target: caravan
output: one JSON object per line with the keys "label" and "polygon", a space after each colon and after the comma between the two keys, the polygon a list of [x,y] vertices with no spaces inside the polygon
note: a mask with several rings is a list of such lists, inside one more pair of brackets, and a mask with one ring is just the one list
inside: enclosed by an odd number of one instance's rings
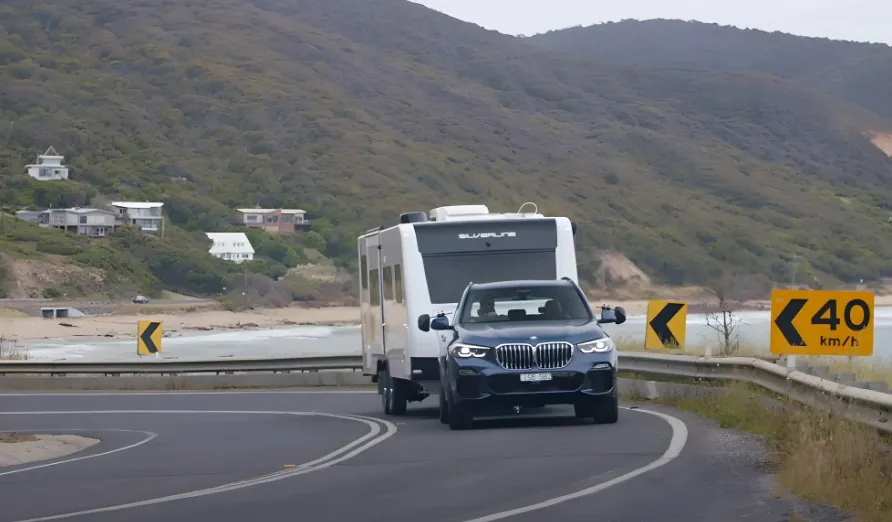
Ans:
{"label": "caravan", "polygon": [[[482,283],[512,280],[538,280],[568,278],[578,283],[574,238],[576,227],[567,217],[544,217],[532,203],[526,203],[515,213],[491,213],[486,205],[467,205],[439,207],[428,212],[401,213],[399,223],[390,227],[370,230],[358,238],[363,373],[377,383],[385,414],[402,415],[408,402],[419,401],[440,391],[439,365],[441,332],[420,330],[415,324],[419,315],[453,311],[469,283]],[[533,212],[522,212],[528,204],[534,207]]]}

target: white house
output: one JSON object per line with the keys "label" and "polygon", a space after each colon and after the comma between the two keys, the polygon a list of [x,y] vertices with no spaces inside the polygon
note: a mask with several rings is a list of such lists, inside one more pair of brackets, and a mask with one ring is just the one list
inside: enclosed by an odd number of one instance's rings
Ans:
{"label": "white house", "polygon": [[255,251],[245,233],[235,233],[209,232],[205,234],[212,240],[213,244],[209,251],[210,254],[220,259],[229,260],[238,263],[253,260]]}
{"label": "white house", "polygon": [[35,179],[42,181],[61,180],[68,180],[69,169],[61,163],[64,157],[58,154],[51,145],[44,154],[37,156],[37,163],[26,165],[28,175]]}
{"label": "white house", "polygon": [[163,202],[119,202],[110,203],[113,211],[121,224],[129,224],[139,227],[143,232],[155,234],[160,232],[162,235],[164,225],[162,212],[163,208]]}

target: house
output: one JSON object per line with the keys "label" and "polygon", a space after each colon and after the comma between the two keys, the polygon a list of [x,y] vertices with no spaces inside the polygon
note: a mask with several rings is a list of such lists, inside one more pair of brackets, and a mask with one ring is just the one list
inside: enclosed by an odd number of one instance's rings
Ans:
{"label": "house", "polygon": [[103,237],[113,232],[117,226],[115,213],[109,211],[92,208],[70,208],[66,209],[50,209],[43,212],[39,219],[41,225],[91,237]]}
{"label": "house", "polygon": [[44,225],[48,223],[47,219],[48,215],[46,211],[36,210],[32,210],[24,209],[15,212],[16,217],[24,221]]}
{"label": "house", "polygon": [[209,232],[205,234],[212,240],[213,244],[209,251],[210,254],[220,259],[229,260],[238,263],[245,261],[251,261],[254,257],[254,249],[245,233],[235,233]]}
{"label": "house", "polygon": [[305,219],[306,211],[298,209],[265,209],[258,206],[254,208],[249,208],[237,209],[238,213],[238,221],[239,225],[249,228],[260,228],[275,234],[293,234],[296,230],[301,229],[305,230],[310,228],[310,222]]}
{"label": "house", "polygon": [[51,145],[44,154],[37,156],[37,163],[26,165],[28,175],[35,179],[42,181],[67,180],[70,170],[61,163],[64,157],[58,154]]}
{"label": "house", "polygon": [[144,232],[152,234],[163,233],[164,222],[162,213],[163,207],[163,202],[123,202],[120,201],[111,203],[111,207],[117,218],[119,224],[127,224],[139,227]]}

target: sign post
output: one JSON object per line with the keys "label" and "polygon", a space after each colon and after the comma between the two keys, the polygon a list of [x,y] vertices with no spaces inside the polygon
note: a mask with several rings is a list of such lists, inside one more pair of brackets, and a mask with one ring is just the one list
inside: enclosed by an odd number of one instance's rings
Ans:
{"label": "sign post", "polygon": [[788,356],[788,368],[795,366],[795,355],[864,357],[873,355],[874,341],[874,293],[866,291],[789,290],[773,289],[771,297],[770,349],[772,354]]}
{"label": "sign post", "polygon": [[138,355],[142,356],[154,354],[157,358],[162,349],[163,324],[159,321],[142,321],[138,321],[137,344],[137,351]]}
{"label": "sign post", "polygon": [[684,349],[685,345],[686,328],[687,304],[682,302],[659,300],[653,300],[648,303],[645,339],[645,350],[667,350]]}

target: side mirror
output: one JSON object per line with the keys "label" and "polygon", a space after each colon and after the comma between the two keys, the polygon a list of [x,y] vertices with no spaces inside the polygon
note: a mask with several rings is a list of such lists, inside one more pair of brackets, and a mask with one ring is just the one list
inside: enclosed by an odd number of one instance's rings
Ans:
{"label": "side mirror", "polygon": [[431,325],[431,320],[429,314],[423,314],[418,317],[417,322],[418,329],[424,332],[429,332]]}
{"label": "side mirror", "polygon": [[615,307],[614,310],[614,314],[616,319],[614,324],[621,324],[625,322],[627,318],[626,313],[623,307]]}
{"label": "side mirror", "polygon": [[430,321],[430,329],[437,330],[448,330],[452,329],[448,317],[444,316],[438,316]]}

